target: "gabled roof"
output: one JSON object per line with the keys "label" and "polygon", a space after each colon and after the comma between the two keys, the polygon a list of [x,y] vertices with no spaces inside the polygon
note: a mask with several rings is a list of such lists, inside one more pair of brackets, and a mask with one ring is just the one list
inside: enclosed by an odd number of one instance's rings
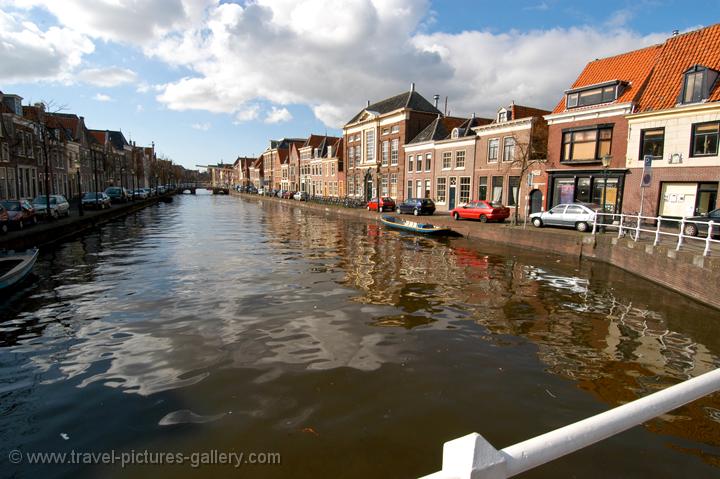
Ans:
{"label": "gabled roof", "polygon": [[[623,103],[637,100],[652,71],[663,45],[654,45],[649,47],[594,61],[588,63],[577,79],[572,85],[571,89],[594,85],[612,81],[623,81],[626,85],[616,102]],[[566,110],[564,95],[553,111],[553,113],[560,113]],[[582,110],[583,106],[572,110]],[[593,108],[598,106],[594,105],[586,108]]]}
{"label": "gabled roof", "polygon": [[[639,111],[647,111],[671,108],[677,104],[683,85],[683,75],[687,70],[696,65],[700,65],[720,72],[720,24],[716,24],[709,27],[671,37],[667,39],[657,60],[656,65],[648,83],[639,101]],[[720,81],[716,81],[707,101],[720,101]]]}
{"label": "gabled roof", "polygon": [[434,120],[414,138],[407,144],[421,143],[429,141],[436,141],[445,139],[449,137],[452,130],[468,122],[466,119],[453,117],[443,117],[439,116]]}
{"label": "gabled roof", "polygon": [[347,124],[351,124],[357,122],[365,111],[375,112],[381,115],[404,108],[416,111],[438,114],[442,113],[427,100],[415,90],[410,90],[370,105],[357,113]]}

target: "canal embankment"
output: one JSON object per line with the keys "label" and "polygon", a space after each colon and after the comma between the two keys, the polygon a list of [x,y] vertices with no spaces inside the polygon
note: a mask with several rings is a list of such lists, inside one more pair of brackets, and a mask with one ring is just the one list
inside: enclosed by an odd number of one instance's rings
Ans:
{"label": "canal embankment", "polygon": [[160,199],[159,196],[147,199],[115,205],[107,209],[99,210],[85,209],[83,216],[79,216],[77,210],[73,210],[70,216],[26,227],[22,230],[12,231],[0,237],[0,249],[15,250],[22,250],[34,247],[40,247],[63,241],[93,229],[115,219],[123,217],[157,203]]}
{"label": "canal embankment", "polygon": [[[585,259],[609,264],[716,308],[720,309],[720,298],[717,294],[717,287],[720,283],[720,256],[703,256],[702,250],[675,251],[674,246],[666,244],[655,245],[642,241],[636,242],[629,238],[618,238],[617,234],[607,233],[594,235],[564,229],[544,228],[540,229],[530,226],[513,226],[507,223],[482,223],[474,221],[456,221],[446,215],[433,215],[432,223],[439,226],[448,226],[461,235],[469,239],[489,242],[506,246],[574,257],[578,260]],[[361,209],[275,198],[232,192],[232,194],[248,199],[278,202],[324,214],[363,218],[369,221],[378,221],[379,213]]]}

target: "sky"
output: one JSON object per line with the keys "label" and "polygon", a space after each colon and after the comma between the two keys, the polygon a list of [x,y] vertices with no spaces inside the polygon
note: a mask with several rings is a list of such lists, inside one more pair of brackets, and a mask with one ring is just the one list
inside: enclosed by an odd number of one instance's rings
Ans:
{"label": "sky", "polygon": [[258,156],[272,139],[325,133],[339,135],[344,124],[366,105],[408,90],[411,82],[430,101],[435,93],[448,98],[449,115],[493,117],[496,109],[511,102],[551,110],[588,61],[662,42],[675,30],[690,31],[720,20],[720,1],[605,0],[598,1],[534,0],[521,1],[451,0],[279,0],[226,1],[210,0],[0,0],[0,91],[20,95],[25,103],[43,101],[84,117],[88,128],[120,130],[139,145],[155,143],[157,152],[188,168],[222,162],[231,163],[239,156]]}

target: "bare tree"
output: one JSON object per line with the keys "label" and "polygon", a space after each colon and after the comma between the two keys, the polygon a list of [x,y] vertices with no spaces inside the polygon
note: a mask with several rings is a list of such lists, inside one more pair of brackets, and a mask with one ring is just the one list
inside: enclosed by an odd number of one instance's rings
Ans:
{"label": "bare tree", "polygon": [[[533,118],[527,137],[522,131],[511,136],[514,140],[514,151],[513,160],[507,164],[505,174],[512,172],[513,176],[518,176],[518,182],[513,219],[512,224],[516,226],[519,222],[520,192],[530,170],[541,164],[545,163],[547,155],[547,145],[548,135],[547,124],[541,119]],[[509,194],[514,194],[511,190]]]}
{"label": "bare tree", "polygon": [[42,100],[35,104],[38,116],[38,122],[40,130],[42,151],[44,159],[45,179],[44,177],[46,208],[46,214],[48,219],[52,218],[50,206],[51,183],[52,169],[50,165],[50,157],[49,144],[51,140],[49,129],[52,129],[52,139],[54,142],[53,152],[59,155],[58,146],[64,137],[64,131],[61,133],[56,120],[51,126],[52,121],[47,117],[61,112],[68,108],[64,105],[58,105],[52,100],[48,101]]}

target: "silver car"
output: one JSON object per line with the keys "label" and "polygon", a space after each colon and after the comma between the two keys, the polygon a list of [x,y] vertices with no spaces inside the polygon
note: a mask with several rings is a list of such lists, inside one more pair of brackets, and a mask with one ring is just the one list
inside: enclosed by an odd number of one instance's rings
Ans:
{"label": "silver car", "polygon": [[[50,215],[54,218],[58,218],[62,216],[69,216],[70,205],[64,196],[60,195],[50,195]],[[32,203],[34,209],[37,215],[43,216],[47,215],[47,198],[44,194],[35,198]]]}
{"label": "silver car", "polygon": [[595,204],[579,203],[571,204],[560,204],[547,211],[543,212],[534,213],[530,215],[531,221],[535,227],[552,226],[569,227],[574,228],[581,232],[585,232],[591,229],[596,216],[596,212],[603,210],[600,206]]}

